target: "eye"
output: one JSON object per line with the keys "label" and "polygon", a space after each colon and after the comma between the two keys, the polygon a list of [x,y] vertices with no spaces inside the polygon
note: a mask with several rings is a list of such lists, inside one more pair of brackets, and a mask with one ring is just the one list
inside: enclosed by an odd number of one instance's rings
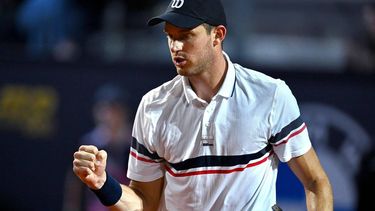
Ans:
{"label": "eye", "polygon": [[168,40],[186,41],[187,41],[193,37],[192,33],[186,32],[180,32],[182,33],[174,34],[173,35],[171,34],[165,33]]}
{"label": "eye", "polygon": [[182,40],[187,40],[191,38],[191,34],[189,33],[185,33],[187,34],[182,34],[180,38]]}

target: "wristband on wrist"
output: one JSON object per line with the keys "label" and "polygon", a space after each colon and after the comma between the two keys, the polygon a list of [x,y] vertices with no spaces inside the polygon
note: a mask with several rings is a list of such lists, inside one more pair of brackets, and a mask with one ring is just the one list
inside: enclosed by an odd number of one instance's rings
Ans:
{"label": "wristband on wrist", "polygon": [[103,205],[107,206],[111,206],[117,203],[121,197],[122,195],[122,189],[119,182],[115,179],[110,176],[107,171],[106,176],[106,180],[104,184],[101,188],[97,190],[91,189],[96,195]]}

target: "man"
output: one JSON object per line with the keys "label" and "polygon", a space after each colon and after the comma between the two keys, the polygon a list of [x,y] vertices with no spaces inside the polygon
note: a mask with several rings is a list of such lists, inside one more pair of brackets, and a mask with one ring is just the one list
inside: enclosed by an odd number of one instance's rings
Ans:
{"label": "man", "polygon": [[95,192],[103,203],[115,210],[276,210],[276,193],[275,188],[278,161],[288,162],[289,166],[301,181],[306,191],[306,202],[309,210],[332,210],[332,193],[329,181],[311,145],[305,123],[301,120],[297,103],[290,90],[284,82],[232,63],[222,49],[227,30],[225,14],[220,0],[172,0],[165,13],[150,20],[149,25],[165,22],[164,30],[167,36],[171,56],[178,73],[177,77],[146,94],[139,105],[133,128],[133,140],[127,176],[132,180],[129,186],[120,185],[105,172],[106,152],[98,149],[94,146],[83,146],[74,154],[73,169],[76,175]]}

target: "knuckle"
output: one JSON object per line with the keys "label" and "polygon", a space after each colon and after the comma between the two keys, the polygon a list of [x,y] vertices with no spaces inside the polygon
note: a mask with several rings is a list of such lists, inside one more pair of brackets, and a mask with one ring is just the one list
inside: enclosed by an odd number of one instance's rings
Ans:
{"label": "knuckle", "polygon": [[82,145],[79,147],[79,151],[84,151],[86,147],[86,145]]}
{"label": "knuckle", "polygon": [[88,161],[94,162],[96,158],[95,159],[95,155],[91,154],[89,154]]}
{"label": "knuckle", "polygon": [[79,151],[83,151],[96,154],[98,152],[98,148],[96,146],[92,145],[82,145],[79,147]]}

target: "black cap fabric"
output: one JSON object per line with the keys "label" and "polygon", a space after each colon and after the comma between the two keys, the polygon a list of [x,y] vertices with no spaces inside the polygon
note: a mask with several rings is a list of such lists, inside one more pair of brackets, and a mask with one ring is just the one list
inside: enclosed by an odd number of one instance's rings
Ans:
{"label": "black cap fabric", "polygon": [[194,28],[202,23],[206,23],[213,26],[222,25],[226,26],[226,17],[224,9],[222,4],[220,0],[172,0],[164,14],[151,18],[148,22],[148,26],[153,26],[165,21],[171,24],[181,28],[185,28],[189,29]]}

